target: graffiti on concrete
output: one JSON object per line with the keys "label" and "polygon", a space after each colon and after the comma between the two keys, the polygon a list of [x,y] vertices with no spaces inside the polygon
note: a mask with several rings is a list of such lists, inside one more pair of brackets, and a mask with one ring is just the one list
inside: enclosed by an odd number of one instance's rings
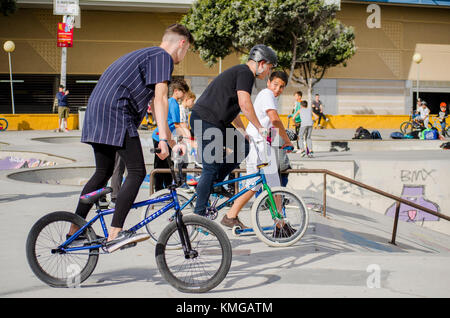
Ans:
{"label": "graffiti on concrete", "polygon": [[26,159],[15,157],[9,156],[5,158],[0,158],[0,170],[18,169],[25,168],[34,168],[39,167],[52,166],[57,165],[55,164],[57,163],[44,160],[36,159],[32,158],[30,159]]}
{"label": "graffiti on concrete", "polygon": [[[401,196],[404,199],[408,200],[438,213],[440,209],[439,205],[426,199],[425,196],[425,185],[404,185]],[[439,221],[439,217],[430,214],[412,207],[406,204],[401,203],[400,206],[399,216],[399,220],[410,222],[433,221]],[[387,215],[394,217],[396,208],[396,202],[387,209],[386,214]]]}
{"label": "graffiti on concrete", "polygon": [[432,174],[437,171],[434,169],[428,170],[424,169],[420,169],[418,170],[401,170],[400,175],[401,181],[405,183],[425,182],[431,178],[434,181]]}

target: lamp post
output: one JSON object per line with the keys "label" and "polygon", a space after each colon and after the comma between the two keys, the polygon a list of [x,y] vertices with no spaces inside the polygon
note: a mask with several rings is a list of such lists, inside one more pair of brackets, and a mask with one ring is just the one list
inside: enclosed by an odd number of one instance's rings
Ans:
{"label": "lamp post", "polygon": [[419,99],[419,74],[420,64],[423,59],[422,55],[419,53],[415,53],[413,56],[413,60],[417,65],[417,98],[417,102]]}
{"label": "lamp post", "polygon": [[15,114],[14,98],[13,93],[13,88],[12,73],[11,58],[11,54],[15,49],[15,45],[13,41],[6,41],[3,46],[4,51],[8,53],[9,61],[10,81],[11,93],[12,109],[12,113]]}

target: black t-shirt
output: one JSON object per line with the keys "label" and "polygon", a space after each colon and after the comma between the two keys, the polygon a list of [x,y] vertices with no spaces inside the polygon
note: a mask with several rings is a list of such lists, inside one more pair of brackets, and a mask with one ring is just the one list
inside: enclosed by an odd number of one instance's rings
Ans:
{"label": "black t-shirt", "polygon": [[320,107],[320,105],[323,103],[319,100],[318,102],[314,100],[312,103],[312,109],[314,113],[319,113],[321,112]]}
{"label": "black t-shirt", "polygon": [[216,77],[208,86],[194,105],[193,110],[201,119],[210,123],[222,129],[228,127],[241,111],[238,101],[237,91],[242,90],[251,94],[255,78],[254,74],[246,64],[241,64],[228,69]]}

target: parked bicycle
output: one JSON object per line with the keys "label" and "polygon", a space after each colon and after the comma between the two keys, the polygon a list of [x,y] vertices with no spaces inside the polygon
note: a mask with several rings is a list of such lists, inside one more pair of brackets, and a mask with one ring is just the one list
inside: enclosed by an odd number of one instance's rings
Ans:
{"label": "parked bicycle", "polygon": [[[158,269],[165,280],[179,291],[190,293],[201,293],[206,292],[217,286],[226,276],[231,265],[232,257],[232,251],[230,242],[224,230],[216,223],[206,218],[192,214],[183,216],[180,205],[179,197],[174,184],[168,187],[169,194],[132,204],[132,209],[148,206],[158,203],[165,203],[160,209],[154,211],[128,231],[137,231],[165,213],[171,214],[174,222],[166,223],[158,238],[155,253]],[[95,203],[97,208],[96,214],[91,220],[87,221],[73,213],[60,211],[51,213],[38,220],[31,229],[27,238],[26,249],[27,260],[34,274],[45,283],[53,287],[70,287],[83,282],[92,274],[98,261],[99,255],[108,253],[105,247],[108,233],[104,217],[113,213],[115,208],[102,210],[99,206],[99,199],[113,190],[108,187],[84,195],[79,199],[86,203]],[[104,237],[97,236],[93,228],[94,223],[100,219]],[[80,229],[71,236],[67,235],[72,224],[76,225]],[[175,177],[172,161],[167,158],[173,177]],[[121,249],[133,247],[137,243],[130,243]]]}
{"label": "parked bicycle", "polygon": [[448,125],[447,124],[445,120],[444,123],[444,129],[442,128],[440,120],[436,117],[430,117],[429,123],[429,127],[431,128],[435,128],[439,133],[440,134],[445,137],[450,137],[450,126]]}
{"label": "parked bicycle", "polygon": [[409,120],[402,123],[401,123],[400,127],[400,131],[404,134],[409,134],[413,132],[414,131],[420,131],[426,128],[422,125],[424,124],[415,120],[415,119],[418,115],[413,112],[410,115]]}
{"label": "parked bicycle", "polygon": [[6,131],[8,127],[8,121],[4,118],[0,118],[0,131]]}

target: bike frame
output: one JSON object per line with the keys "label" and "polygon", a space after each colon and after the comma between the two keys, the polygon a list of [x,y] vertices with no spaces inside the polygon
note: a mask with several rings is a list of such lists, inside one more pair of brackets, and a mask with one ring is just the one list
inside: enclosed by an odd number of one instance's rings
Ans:
{"label": "bike frame", "polygon": [[[171,193],[162,197],[143,201],[135,203],[131,206],[131,209],[135,209],[140,207],[162,202],[172,201],[131,228],[130,231],[136,231],[163,214],[172,208],[175,208],[178,223],[179,216],[182,216],[176,191],[175,189],[171,189]],[[85,229],[93,224],[99,219],[106,239],[108,236],[108,232],[104,217],[114,213],[115,209],[114,208],[105,210],[98,209],[96,215],[62,244],[57,248],[67,252],[71,252],[75,251],[97,249],[102,247],[102,244],[79,247],[65,248],[67,246],[75,240]]]}
{"label": "bike frame", "polygon": [[[216,209],[220,210],[228,205],[228,204],[234,202],[238,198],[258,185],[262,183],[263,189],[267,191],[268,193],[270,203],[269,208],[273,219],[282,219],[282,216],[278,213],[272,192],[266,181],[265,175],[260,171],[256,172],[256,173],[240,177],[230,180],[224,181],[214,184],[213,187],[217,187],[238,182],[244,180],[251,179],[257,177],[258,179],[254,182],[247,186],[236,194],[224,202],[219,205]],[[187,205],[191,203],[198,194],[194,194],[190,199],[181,206],[181,211]]]}

